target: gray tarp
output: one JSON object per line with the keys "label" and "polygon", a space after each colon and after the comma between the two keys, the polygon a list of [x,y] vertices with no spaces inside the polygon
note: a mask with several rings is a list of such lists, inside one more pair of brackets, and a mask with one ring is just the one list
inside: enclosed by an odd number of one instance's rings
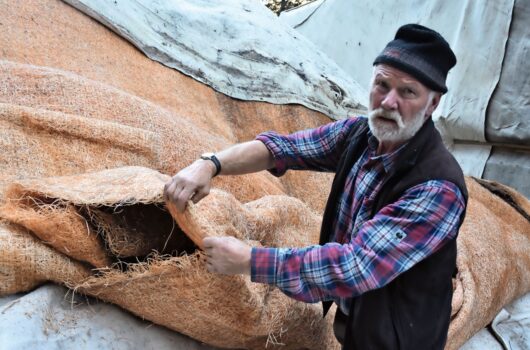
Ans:
{"label": "gray tarp", "polygon": [[484,169],[483,178],[500,181],[513,187],[530,198],[530,182],[529,178],[530,174],[530,152],[521,150],[504,148],[502,147],[494,147]]}
{"label": "gray tarp", "polygon": [[[530,28],[530,0],[516,0],[511,27],[499,83],[493,95],[489,105],[486,120],[486,136],[489,141],[525,145],[530,148]],[[530,162],[529,157],[526,162]]]}
{"label": "gray tarp", "polygon": [[[457,55],[458,63],[448,76],[449,92],[444,98],[434,117],[448,145],[466,174],[498,181],[513,187],[530,198],[530,192],[527,177],[530,172],[530,123],[528,119],[530,112],[530,26],[530,0],[472,1],[445,0],[414,1],[362,0],[352,2],[333,0],[325,0],[318,8],[307,11],[300,9],[282,13],[280,19],[293,26],[329,55],[360,84],[367,87],[371,71],[368,67],[387,41],[391,39],[399,25],[409,22],[425,24],[439,31],[447,38]],[[519,151],[510,151],[515,146]]]}
{"label": "gray tarp", "polygon": [[451,136],[456,139],[484,141],[485,111],[492,93],[499,79],[510,22],[513,5],[513,0],[484,1],[440,0],[399,0],[395,1],[383,0],[361,0],[353,1],[327,0],[302,24],[295,28],[311,40],[359,83],[367,89],[371,77],[373,60],[393,37],[398,27],[406,23],[418,23],[426,25],[438,31],[448,40],[458,59],[458,63],[448,76],[448,84],[450,91],[443,99],[436,117],[443,119]]}
{"label": "gray tarp", "polygon": [[[485,111],[491,95],[499,79],[505,44],[510,23],[513,0],[505,0],[493,2],[481,2],[453,0],[400,0],[396,1],[380,0],[361,0],[353,2],[334,0],[326,0],[311,16],[296,28],[330,56],[357,81],[367,89],[372,71],[371,67],[374,59],[388,41],[392,39],[398,26],[407,23],[418,23],[427,25],[442,33],[449,42],[457,55],[459,63],[450,73],[448,77],[449,93],[445,95],[434,117],[445,139],[467,174],[481,176],[490,153],[491,146],[482,146],[464,147],[460,144],[454,145],[453,139],[473,140],[481,142],[485,141]],[[293,24],[289,18],[295,10],[280,16],[285,21]],[[488,37],[488,40],[479,40],[483,37]]]}
{"label": "gray tarp", "polygon": [[530,198],[530,182],[528,178],[530,171],[530,25],[530,0],[516,0],[507,48],[499,83],[489,104],[486,121],[486,137],[489,142],[502,144],[493,147],[491,155],[486,164],[483,175],[484,178],[500,181],[516,188]]}

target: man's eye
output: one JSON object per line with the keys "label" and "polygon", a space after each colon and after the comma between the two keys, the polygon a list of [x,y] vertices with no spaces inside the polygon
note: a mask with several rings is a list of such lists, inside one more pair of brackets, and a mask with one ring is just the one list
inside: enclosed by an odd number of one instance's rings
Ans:
{"label": "man's eye", "polygon": [[376,81],[376,85],[379,87],[383,88],[387,88],[387,86],[386,82],[380,81]]}
{"label": "man's eye", "polygon": [[416,95],[415,91],[409,88],[406,88],[404,91],[407,96],[414,96]]}

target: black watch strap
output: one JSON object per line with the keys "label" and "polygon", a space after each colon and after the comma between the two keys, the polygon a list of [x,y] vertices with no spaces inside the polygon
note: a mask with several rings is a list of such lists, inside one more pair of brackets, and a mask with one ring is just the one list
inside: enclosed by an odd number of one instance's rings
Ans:
{"label": "black watch strap", "polygon": [[214,176],[214,177],[218,175],[221,171],[221,164],[218,158],[212,153],[208,153],[207,154],[203,154],[200,158],[204,160],[209,160],[213,162],[216,168],[216,170]]}

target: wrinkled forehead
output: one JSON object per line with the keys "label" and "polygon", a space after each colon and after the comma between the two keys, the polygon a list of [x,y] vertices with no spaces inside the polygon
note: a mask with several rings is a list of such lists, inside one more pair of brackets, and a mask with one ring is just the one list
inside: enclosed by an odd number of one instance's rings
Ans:
{"label": "wrinkled forehead", "polygon": [[372,78],[372,82],[377,78],[381,78],[387,80],[392,80],[396,82],[412,85],[419,85],[427,89],[421,82],[411,75],[396,68],[389,65],[383,64],[379,64],[374,66]]}

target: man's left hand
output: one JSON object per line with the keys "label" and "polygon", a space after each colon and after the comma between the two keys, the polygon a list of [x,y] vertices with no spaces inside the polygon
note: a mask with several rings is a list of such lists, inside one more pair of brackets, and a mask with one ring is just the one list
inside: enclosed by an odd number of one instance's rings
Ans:
{"label": "man's left hand", "polygon": [[207,268],[209,272],[223,274],[245,274],[250,275],[251,267],[251,247],[243,242],[233,237],[206,237],[203,241],[204,250],[207,256]]}

